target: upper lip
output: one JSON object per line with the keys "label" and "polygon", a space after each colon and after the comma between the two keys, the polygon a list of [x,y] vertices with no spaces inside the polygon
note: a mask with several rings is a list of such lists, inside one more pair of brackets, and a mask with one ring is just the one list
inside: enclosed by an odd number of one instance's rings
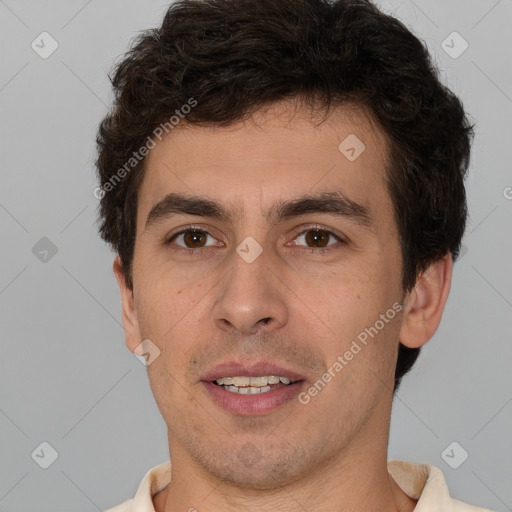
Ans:
{"label": "upper lip", "polygon": [[211,382],[223,377],[247,376],[251,377],[262,376],[273,376],[286,377],[295,382],[306,379],[303,375],[286,368],[270,362],[259,361],[257,362],[247,363],[227,362],[219,364],[205,374],[202,378],[203,381]]}

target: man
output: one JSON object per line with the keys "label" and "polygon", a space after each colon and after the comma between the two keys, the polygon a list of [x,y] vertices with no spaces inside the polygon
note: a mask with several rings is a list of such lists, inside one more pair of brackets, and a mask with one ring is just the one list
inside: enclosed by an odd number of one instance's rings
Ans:
{"label": "man", "polygon": [[140,512],[299,511],[346,512],[470,511],[485,510],[451,499],[441,470],[429,465],[386,460],[393,394],[440,323],[466,222],[465,177],[472,133],[460,101],[440,83],[425,47],[403,25],[365,0],[182,0],[171,5],[160,28],[143,33],[117,68],[112,81],[116,95],[114,107],[102,123],[97,137],[101,234],[117,253],[113,268],[120,288],[127,348],[145,358],[152,391],[168,428],[170,461],[148,471],[134,498],[110,510]]}

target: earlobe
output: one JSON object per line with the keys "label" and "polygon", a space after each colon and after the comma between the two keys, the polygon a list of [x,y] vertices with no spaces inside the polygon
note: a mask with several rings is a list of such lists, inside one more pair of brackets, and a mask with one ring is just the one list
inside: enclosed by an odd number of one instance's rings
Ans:
{"label": "earlobe", "polygon": [[442,258],[431,264],[419,277],[414,288],[407,297],[399,340],[404,345],[410,348],[419,348],[429,341],[438,329],[450,290],[453,264],[450,252]]}
{"label": "earlobe", "polygon": [[125,344],[132,353],[142,341],[138,320],[134,299],[133,290],[127,285],[124,272],[122,266],[120,257],[118,254],[113,263],[113,270],[117,280],[120,291],[122,312],[122,321],[125,333]]}

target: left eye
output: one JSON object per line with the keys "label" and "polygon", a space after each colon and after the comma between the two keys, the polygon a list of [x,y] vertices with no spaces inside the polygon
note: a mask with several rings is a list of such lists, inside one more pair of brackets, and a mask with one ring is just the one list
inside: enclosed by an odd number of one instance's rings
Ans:
{"label": "left eye", "polygon": [[[295,240],[299,240],[306,243],[308,247],[313,248],[323,248],[334,244],[336,241],[341,242],[341,238],[336,235],[330,231],[323,229],[309,229],[299,234]],[[329,243],[330,238],[334,238],[337,240],[332,243]]]}
{"label": "left eye", "polygon": [[[168,242],[176,242],[176,240],[180,240],[183,243],[177,243],[178,246],[188,249],[198,249],[212,245],[216,245],[214,237],[205,231],[201,230],[189,229],[190,230],[185,230],[174,235]],[[208,237],[215,243],[206,244]]]}

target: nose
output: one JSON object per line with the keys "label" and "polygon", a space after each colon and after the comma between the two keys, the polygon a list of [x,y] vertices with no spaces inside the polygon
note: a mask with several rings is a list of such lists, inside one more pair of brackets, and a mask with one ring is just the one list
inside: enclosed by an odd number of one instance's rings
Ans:
{"label": "nose", "polygon": [[269,269],[268,260],[264,251],[253,263],[248,263],[236,253],[233,256],[233,264],[217,290],[219,294],[213,306],[213,318],[217,327],[227,332],[238,331],[245,334],[255,334],[260,328],[269,331],[278,329],[287,323],[288,311],[285,299],[286,288],[276,276],[276,269]]}

